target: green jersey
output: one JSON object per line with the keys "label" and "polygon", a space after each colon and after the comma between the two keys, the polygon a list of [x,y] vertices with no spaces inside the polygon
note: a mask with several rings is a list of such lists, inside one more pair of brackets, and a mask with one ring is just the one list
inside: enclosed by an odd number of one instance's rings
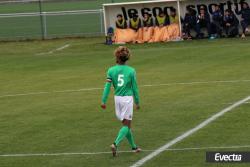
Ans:
{"label": "green jersey", "polygon": [[105,104],[107,100],[110,90],[111,84],[112,84],[115,90],[115,95],[118,96],[134,96],[135,103],[138,104],[139,104],[139,96],[136,78],[136,74],[135,70],[131,67],[126,65],[117,65],[110,68],[109,69],[107,73],[107,82],[105,85],[104,91],[103,93],[102,102]]}

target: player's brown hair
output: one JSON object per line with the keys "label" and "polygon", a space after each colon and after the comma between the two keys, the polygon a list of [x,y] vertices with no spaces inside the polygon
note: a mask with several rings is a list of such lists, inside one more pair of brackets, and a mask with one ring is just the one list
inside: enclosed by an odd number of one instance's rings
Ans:
{"label": "player's brown hair", "polygon": [[127,47],[123,46],[119,46],[115,51],[114,54],[116,58],[116,62],[119,64],[125,64],[126,61],[130,59],[131,53],[129,49]]}

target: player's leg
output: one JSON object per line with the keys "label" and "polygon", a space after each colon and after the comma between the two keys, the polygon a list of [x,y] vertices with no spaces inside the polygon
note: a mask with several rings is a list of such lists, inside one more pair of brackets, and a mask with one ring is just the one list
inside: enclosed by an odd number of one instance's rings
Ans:
{"label": "player's leg", "polygon": [[125,121],[126,123],[123,123],[123,125],[121,129],[119,131],[114,143],[111,145],[111,149],[114,157],[115,156],[117,155],[116,149],[117,151],[117,148],[121,142],[127,135],[129,131],[129,127],[128,126],[126,121]]}
{"label": "player's leg", "polygon": [[133,114],[133,97],[115,97],[116,114],[118,119],[121,120],[122,120],[122,128],[120,129],[115,141],[111,146],[112,152],[113,152],[113,156],[116,156],[116,150],[119,145],[124,138],[126,137],[128,140],[132,148],[135,152],[140,152],[140,150],[135,144],[133,136],[131,132],[131,122]]}
{"label": "player's leg", "polygon": [[124,118],[123,125],[130,127],[129,128],[128,132],[126,136],[126,137],[133,151],[134,150],[135,152],[139,152],[141,151],[140,147],[139,149],[135,143],[133,135],[131,130],[131,126],[133,115],[133,97],[127,97],[127,100],[126,101],[128,102],[126,106],[127,106],[125,115],[124,116],[125,120]]}
{"label": "player's leg", "polygon": [[131,129],[131,120],[125,120],[128,121],[128,124],[127,124],[129,128],[128,132],[126,136],[127,139],[133,151],[136,152],[136,153],[141,151],[142,150],[138,147],[137,146],[135,143],[133,135]]}
{"label": "player's leg", "polygon": [[125,122],[124,116],[127,108],[126,109],[126,105],[123,104],[123,102],[124,98],[119,96],[115,96],[115,105],[116,115],[119,120],[122,121],[123,126],[121,128],[119,131],[114,143],[111,145],[111,149],[113,153],[113,156],[116,156],[116,150],[119,145],[121,142],[126,136],[129,130],[129,124],[126,120]]}
{"label": "player's leg", "polygon": [[127,139],[132,149],[133,149],[137,148],[137,144],[136,146],[132,132],[130,127],[129,130],[126,136]]}
{"label": "player's leg", "polygon": [[123,125],[119,131],[119,132],[116,139],[114,143],[117,147],[120,143],[126,136],[129,130],[130,124],[130,122],[124,117],[126,117],[126,113],[128,109],[128,106],[126,99],[127,101],[126,97],[116,96],[115,98],[115,102],[116,108],[115,106],[117,118],[121,121],[122,121],[122,125]]}
{"label": "player's leg", "polygon": [[126,137],[128,132],[129,132],[129,125],[130,127],[129,123],[130,125],[129,121],[124,119],[122,122],[123,125],[121,129],[120,129],[116,139],[114,143],[116,146],[119,146],[120,142]]}

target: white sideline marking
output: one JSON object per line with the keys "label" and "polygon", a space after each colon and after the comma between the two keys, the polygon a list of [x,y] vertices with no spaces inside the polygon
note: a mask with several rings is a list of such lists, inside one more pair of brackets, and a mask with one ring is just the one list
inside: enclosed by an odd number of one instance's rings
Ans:
{"label": "white sideline marking", "polygon": [[57,51],[60,51],[64,49],[69,47],[70,45],[71,44],[67,44],[65,45],[64,45],[60,47],[53,50],[46,52],[38,53],[35,55],[41,55],[52,54]]}
{"label": "white sideline marking", "polygon": [[218,80],[214,81],[201,81],[191,82],[187,82],[171,83],[162,84],[150,85],[142,85],[142,87],[147,87],[162,86],[166,86],[181,85],[189,85],[204,84],[210,84],[225,83],[233,83],[246,82],[250,82],[250,80],[226,80],[222,81],[224,80],[219,81],[221,80]]}
{"label": "white sideline marking", "polygon": [[[211,84],[228,83],[235,83],[246,82],[250,82],[250,80],[227,80],[221,81],[217,80],[219,81],[207,81],[189,82],[172,83],[160,84],[142,85],[139,87],[151,87],[166,86],[183,85],[192,85],[207,84]],[[33,92],[25,93],[13,94],[1,95],[0,98],[11,97],[23,96],[36,95],[42,94],[59,93],[75,92],[88,91],[99,90],[103,90],[103,88],[82,88],[84,89],[70,90],[52,91]]]}
{"label": "white sideline marking", "polygon": [[[218,45],[214,44],[208,45],[200,45],[199,48],[221,48],[225,47],[240,46],[249,46],[249,43],[230,43],[232,44],[228,43],[230,44]],[[172,50],[170,49],[174,50],[187,49],[197,48],[196,44],[195,46],[178,46],[170,47],[160,48],[162,50]],[[160,49],[156,47],[152,47],[154,48],[147,48],[147,51],[151,51],[158,50]],[[139,48],[141,49],[137,49],[137,51],[145,51],[145,47],[144,49]]]}
{"label": "white sideline marking", "polygon": [[[111,152],[77,152],[73,153],[73,152],[71,153],[37,153],[19,154],[0,154],[0,157],[24,157],[41,156],[62,156],[79,155],[94,155],[107,154],[111,154]],[[250,145],[245,145],[241,146],[223,146],[225,147],[220,146],[214,147],[216,146],[210,147],[202,147],[184,148],[177,148],[163,150],[166,151],[183,151],[198,150],[215,149],[231,149],[246,148],[250,148]],[[118,153],[131,153],[134,151],[118,151]],[[152,152],[156,150],[154,150],[142,150],[142,152]]]}
{"label": "white sideline marking", "polygon": [[101,90],[104,88],[86,88],[86,89],[70,90],[55,91],[47,92],[33,92],[29,93],[17,94],[4,95],[0,96],[0,98],[9,97],[25,96],[32,95],[48,94],[51,93],[60,93],[75,92],[88,91],[97,90]]}
{"label": "white sideline marking", "polygon": [[224,114],[241,105],[249,100],[250,100],[250,96],[247,97],[235,103],[228,107],[213,115],[201,123],[199,124],[195,127],[187,131],[181,135],[174,139],[162,146],[157,149],[153,152],[143,158],[135,163],[131,166],[129,167],[139,167],[143,165],[145,163],[153,158],[158,155],[165,150],[169,148],[175,144],[179,142],[188,137],[199,130],[203,128],[220,117],[224,115]]}

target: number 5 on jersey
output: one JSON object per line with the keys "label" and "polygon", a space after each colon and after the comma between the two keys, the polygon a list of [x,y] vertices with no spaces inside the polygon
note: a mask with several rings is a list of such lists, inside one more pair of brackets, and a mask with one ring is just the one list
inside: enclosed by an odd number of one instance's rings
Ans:
{"label": "number 5 on jersey", "polygon": [[123,74],[119,74],[118,77],[118,87],[122,87],[124,84],[124,75]]}

